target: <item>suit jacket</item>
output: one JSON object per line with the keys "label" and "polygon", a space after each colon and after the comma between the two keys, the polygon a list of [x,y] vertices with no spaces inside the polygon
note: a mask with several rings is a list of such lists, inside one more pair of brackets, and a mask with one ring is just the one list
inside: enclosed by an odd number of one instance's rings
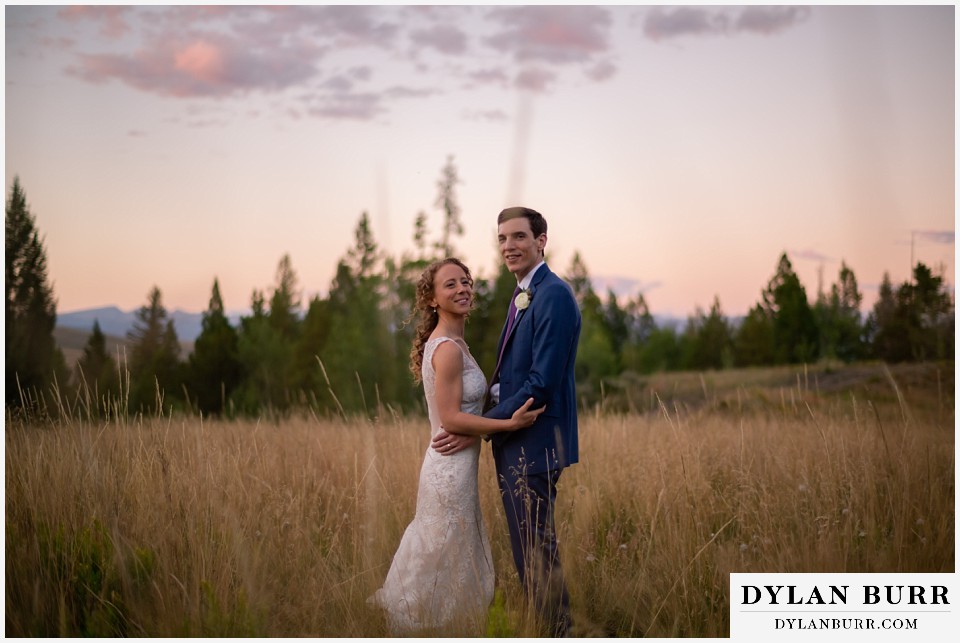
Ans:
{"label": "suit jacket", "polygon": [[486,418],[507,419],[530,397],[535,398],[532,408],[547,407],[532,426],[517,431],[494,433],[491,438],[494,456],[507,466],[521,466],[529,473],[540,473],[566,467],[578,461],[578,429],[574,366],[581,326],[581,315],[570,286],[544,265],[537,270],[528,289],[531,299],[528,307],[519,312],[509,336],[505,336],[506,324],[502,330],[497,353],[504,347],[499,369],[492,375],[491,383],[500,381],[500,402],[485,413]]}

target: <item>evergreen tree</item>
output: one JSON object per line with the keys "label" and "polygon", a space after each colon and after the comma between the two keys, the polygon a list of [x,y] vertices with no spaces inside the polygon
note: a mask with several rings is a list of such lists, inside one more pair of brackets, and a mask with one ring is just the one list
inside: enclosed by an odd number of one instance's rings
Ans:
{"label": "evergreen tree", "polygon": [[295,367],[295,377],[298,389],[306,394],[311,404],[326,410],[333,410],[334,405],[328,394],[325,380],[317,359],[324,351],[330,334],[331,324],[331,308],[329,300],[316,296],[309,302],[294,353]]}
{"label": "evergreen tree", "polygon": [[583,385],[583,395],[590,399],[591,395],[599,393],[602,379],[616,375],[618,371],[617,357],[614,351],[611,335],[605,324],[603,304],[592,288],[588,271],[579,253],[575,251],[566,279],[573,292],[581,311],[581,333],[576,357],[575,372],[577,381]]}
{"label": "evergreen tree", "polygon": [[417,261],[423,262],[424,266],[428,265],[426,247],[426,238],[427,228],[426,223],[427,217],[425,212],[420,211],[415,220],[413,240],[417,253],[416,259],[410,260],[409,258],[406,262]]}
{"label": "evergreen tree", "polygon": [[300,320],[301,301],[297,288],[298,280],[289,255],[285,254],[281,259],[277,268],[275,282],[276,284],[270,302],[269,318],[271,326],[277,330],[283,338],[292,341],[297,337]]}
{"label": "evergreen tree", "polygon": [[435,203],[444,213],[444,221],[441,232],[442,236],[437,248],[445,258],[455,255],[452,240],[452,235],[462,235],[464,231],[461,219],[461,209],[458,203],[456,193],[456,186],[460,180],[451,155],[442,169],[441,178],[437,181],[438,193]]}
{"label": "evergreen tree", "polygon": [[676,329],[672,326],[666,325],[662,327],[654,327],[643,342],[632,349],[629,360],[633,369],[637,372],[646,374],[680,369],[681,359],[681,344]]}
{"label": "evergreen tree", "polygon": [[83,350],[83,354],[77,363],[75,379],[82,389],[85,385],[88,390],[98,402],[103,400],[108,402],[117,395],[119,388],[119,380],[118,371],[113,359],[106,350],[106,339],[97,320],[95,320],[91,334]]}
{"label": "evergreen tree", "polygon": [[719,369],[733,365],[733,339],[729,325],[721,310],[719,298],[715,297],[708,316],[698,307],[694,316],[689,318],[682,343],[682,361],[684,368],[695,369]]}
{"label": "evergreen tree", "polygon": [[866,336],[872,352],[875,357],[895,362],[907,359],[909,355],[909,348],[905,339],[907,335],[907,327],[903,320],[897,319],[897,298],[889,275],[886,271],[883,276],[876,301],[873,310],[868,317],[866,325]]}
{"label": "evergreen tree", "polygon": [[267,408],[275,410],[282,407],[285,396],[276,373],[282,372],[285,366],[282,335],[270,322],[263,292],[254,288],[251,298],[251,315],[241,318],[238,336],[238,357],[245,377],[233,396],[236,407],[243,413],[256,414]]}
{"label": "evergreen tree", "polygon": [[612,289],[608,289],[607,299],[602,309],[602,314],[604,325],[609,337],[616,360],[616,371],[620,372],[622,368],[621,356],[630,334],[630,322],[628,309],[620,306],[617,296]]}
{"label": "evergreen tree", "polygon": [[354,244],[338,264],[337,273],[330,289],[330,335],[320,357],[329,378],[335,396],[345,410],[373,412],[383,400],[382,391],[393,391],[396,386],[394,366],[397,361],[383,306],[384,279],[377,271],[381,256],[371,231],[367,215],[364,211],[355,230]]}
{"label": "evergreen tree", "polygon": [[133,328],[127,335],[130,345],[130,405],[134,411],[156,412],[162,410],[157,403],[162,399],[164,407],[171,401],[179,400],[181,396],[182,376],[179,360],[180,348],[172,319],[168,319],[159,288],[154,286],[148,296],[148,304],[139,308]]}
{"label": "evergreen tree", "polygon": [[894,292],[891,286],[888,275],[884,276],[879,298],[868,321],[868,333],[873,341],[873,353],[881,359],[892,362],[933,359],[952,359],[954,354],[954,325],[953,304],[942,277],[936,276],[924,263],[919,263],[914,267],[913,281],[904,283]]}
{"label": "evergreen tree", "polygon": [[942,276],[936,275],[924,263],[917,263],[914,269],[914,282],[908,285],[907,302],[913,313],[908,317],[915,322],[911,329],[911,355],[914,360],[922,361],[930,359],[945,360],[954,358],[954,315],[952,299]]}
{"label": "evergreen tree", "polygon": [[815,309],[820,335],[820,352],[822,356],[835,357],[847,362],[862,358],[864,354],[863,335],[863,327],[860,317],[860,306],[862,299],[854,273],[843,261],[837,283],[832,286],[829,298],[821,293]]}
{"label": "evergreen tree", "polygon": [[35,225],[35,220],[29,209],[18,177],[15,177],[6,205],[5,228],[5,275],[6,293],[5,316],[6,354],[6,405],[20,406],[20,389],[27,393],[46,394],[55,376],[61,386],[67,383],[67,373],[63,356],[56,344],[53,335],[56,319],[56,306],[52,286],[48,281],[45,249]]}
{"label": "evergreen tree", "polygon": [[734,361],[739,366],[762,366],[775,364],[776,352],[773,320],[768,310],[758,303],[748,313],[734,333]]}
{"label": "evergreen tree", "polygon": [[812,362],[817,358],[818,330],[812,309],[807,299],[806,292],[785,253],[782,253],[776,273],[771,279],[763,293],[764,306],[772,318],[775,356],[778,363],[789,363]]}
{"label": "evergreen tree", "polygon": [[223,413],[226,400],[230,398],[242,379],[242,368],[239,358],[238,333],[230,324],[225,314],[218,281],[215,277],[208,307],[203,316],[201,333],[196,339],[193,352],[189,358],[188,377],[197,406],[202,413],[219,415]]}

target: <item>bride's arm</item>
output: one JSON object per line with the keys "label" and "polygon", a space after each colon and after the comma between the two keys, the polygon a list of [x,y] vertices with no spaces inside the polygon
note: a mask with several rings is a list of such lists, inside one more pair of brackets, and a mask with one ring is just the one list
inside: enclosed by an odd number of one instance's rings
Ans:
{"label": "bride's arm", "polygon": [[503,420],[487,418],[461,411],[463,361],[463,352],[451,342],[443,342],[434,352],[432,361],[436,375],[435,397],[441,423],[446,432],[464,435],[483,435],[503,431],[511,431],[531,425],[543,409],[529,410],[533,400],[528,400],[511,418]]}

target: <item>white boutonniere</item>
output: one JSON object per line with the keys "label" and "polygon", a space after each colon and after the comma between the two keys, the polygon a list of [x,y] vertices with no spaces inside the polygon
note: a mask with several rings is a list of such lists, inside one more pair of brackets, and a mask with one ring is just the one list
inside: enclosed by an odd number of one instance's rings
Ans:
{"label": "white boutonniere", "polygon": [[520,311],[526,309],[530,304],[532,296],[527,290],[523,290],[515,297],[514,304],[517,310]]}

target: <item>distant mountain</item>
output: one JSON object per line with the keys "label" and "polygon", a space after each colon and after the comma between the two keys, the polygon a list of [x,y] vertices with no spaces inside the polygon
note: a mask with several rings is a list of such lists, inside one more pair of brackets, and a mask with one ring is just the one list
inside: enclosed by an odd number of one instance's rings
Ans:
{"label": "distant mountain", "polygon": [[[125,312],[114,306],[109,306],[57,314],[57,326],[91,332],[94,322],[98,320],[102,333],[124,339],[133,327],[136,320],[136,311]],[[173,321],[178,340],[193,343],[202,331],[202,313],[193,313],[175,309],[169,316]],[[231,324],[238,327],[241,313],[227,314]]]}
{"label": "distant mountain", "polygon": [[[87,333],[91,332],[95,320],[99,321],[102,333],[125,341],[128,332],[132,329],[136,319],[136,311],[125,312],[114,306],[110,306],[57,314],[57,327],[81,330]],[[202,331],[202,313],[193,313],[175,309],[170,315],[173,320],[179,342],[192,344]],[[668,315],[653,314],[654,320],[659,328],[672,327],[678,332],[683,332],[687,319]],[[246,311],[227,314],[229,321],[235,328],[239,327],[240,317],[250,313]]]}

